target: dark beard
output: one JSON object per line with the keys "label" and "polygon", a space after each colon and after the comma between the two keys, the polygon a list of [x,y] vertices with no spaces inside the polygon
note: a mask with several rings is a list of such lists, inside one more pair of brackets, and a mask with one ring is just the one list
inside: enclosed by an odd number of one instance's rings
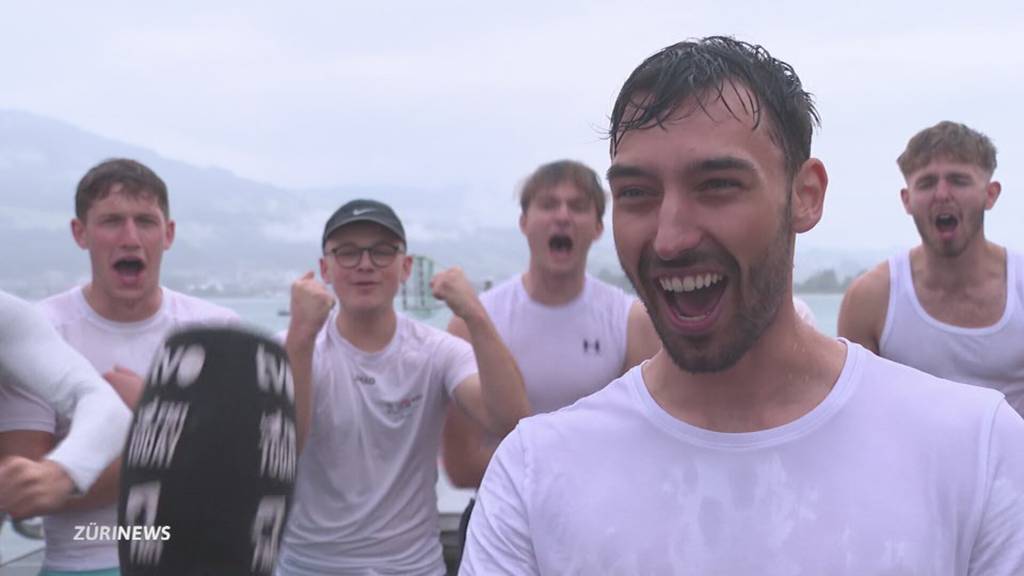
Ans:
{"label": "dark beard", "polygon": [[712,261],[723,267],[734,286],[728,287],[737,290],[737,312],[732,326],[726,326],[714,336],[692,337],[678,336],[662,318],[661,309],[666,304],[657,292],[661,287],[640,282],[637,278],[629,277],[649,313],[665,350],[679,369],[692,373],[719,372],[733,367],[755,343],[774,320],[788,290],[791,277],[793,244],[791,238],[791,219],[788,201],[779,227],[771,241],[749,270],[749,295],[744,290],[745,279],[734,257],[718,245],[704,248],[699,247],[669,262],[660,262],[649,244],[640,255],[639,278],[652,279],[651,270],[656,267],[674,267]]}

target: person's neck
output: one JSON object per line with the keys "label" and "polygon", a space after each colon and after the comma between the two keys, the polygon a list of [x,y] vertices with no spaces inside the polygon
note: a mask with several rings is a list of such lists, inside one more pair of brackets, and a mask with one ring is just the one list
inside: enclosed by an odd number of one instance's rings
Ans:
{"label": "person's neck", "polygon": [[151,292],[144,295],[137,299],[127,299],[113,297],[96,288],[95,283],[91,282],[82,288],[84,297],[91,309],[101,317],[110,321],[124,323],[140,322],[153,316],[159,311],[162,304],[163,290],[159,285]]}
{"label": "person's neck", "polygon": [[798,319],[790,298],[781,305],[775,320],[735,365],[720,372],[692,373],[679,369],[663,348],[642,370],[646,386],[657,403],[673,417],[703,429],[732,433],[760,431],[784,425],[806,415],[824,400],[836,382],[846,360],[846,348],[843,343],[823,335]]}
{"label": "person's neck", "polygon": [[336,324],[340,334],[356,348],[364,352],[371,353],[384,349],[391,341],[394,336],[397,326],[397,315],[393,308],[377,311],[368,311],[359,313],[347,312],[343,307],[337,315]]}
{"label": "person's neck", "polygon": [[1006,262],[1006,252],[1002,247],[986,240],[980,232],[978,239],[970,243],[959,255],[951,257],[939,254],[924,245],[917,246],[911,253],[912,269],[922,286],[932,291],[954,294],[966,292],[979,285],[983,284],[994,275],[1002,276],[1005,272]]}
{"label": "person's neck", "polygon": [[523,286],[530,298],[536,302],[548,306],[560,306],[573,301],[582,293],[585,283],[585,267],[562,274],[557,274],[542,270],[531,263],[530,267],[522,277]]}

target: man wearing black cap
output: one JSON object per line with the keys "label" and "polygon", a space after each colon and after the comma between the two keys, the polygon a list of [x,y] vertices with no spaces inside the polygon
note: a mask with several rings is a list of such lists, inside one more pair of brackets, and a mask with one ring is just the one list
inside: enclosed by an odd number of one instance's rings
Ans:
{"label": "man wearing black cap", "polygon": [[[445,570],[440,546],[435,487],[441,426],[448,399],[453,398],[467,413],[496,434],[506,435],[529,410],[519,371],[460,269],[444,270],[431,281],[432,291],[467,325],[473,344],[396,314],[392,304],[400,285],[410,274],[413,259],[407,256],[404,228],[390,206],[370,200],[356,200],[343,205],[325,224],[320,272],[335,294],[308,273],[293,285],[291,319],[286,345],[293,369],[301,439],[305,437],[305,448],[300,458],[295,498],[280,558],[279,575],[366,574],[367,569],[401,574],[442,575]],[[332,313],[335,295],[341,305]]]}

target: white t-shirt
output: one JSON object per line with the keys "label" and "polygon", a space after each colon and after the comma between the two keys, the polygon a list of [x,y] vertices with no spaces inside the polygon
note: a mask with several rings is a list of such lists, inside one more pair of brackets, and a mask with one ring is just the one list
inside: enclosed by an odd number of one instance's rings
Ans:
{"label": "white t-shirt", "polygon": [[[239,317],[231,310],[164,288],[161,306],[158,312],[146,320],[130,323],[114,322],[99,316],[86,301],[81,286],[39,302],[40,308],[63,338],[102,373],[112,370],[115,364],[128,368],[145,378],[154,355],[171,332],[190,325],[203,324],[208,325],[237,323]],[[47,537],[44,566],[50,570],[77,571],[111,568],[119,565],[116,542],[74,540],[75,526],[87,526],[91,523],[101,526],[115,526],[117,522],[116,503],[96,509],[61,513],[44,518],[44,529]],[[40,400],[0,385],[0,404],[11,413],[19,416],[19,425],[0,430],[37,430],[54,434],[59,438],[67,433],[68,422]]]}
{"label": "white t-shirt", "polygon": [[278,574],[287,576],[389,574],[438,576],[445,573],[440,542],[436,496],[437,458],[446,404],[458,384],[478,372],[471,345],[449,334],[399,315],[394,339],[382,350],[371,354],[356,349],[338,332],[334,313],[317,338],[313,364],[313,411],[309,436],[299,460],[293,505],[280,552]]}
{"label": "white t-shirt", "polygon": [[629,308],[637,300],[617,287],[594,278],[587,274],[581,294],[571,302],[558,306],[546,306],[531,299],[523,284],[521,276],[516,276],[480,295],[480,299],[502,339],[515,359],[523,378],[532,413],[542,413],[556,410],[600,389],[622,374],[626,357]]}
{"label": "white t-shirt", "polygon": [[[25,421],[34,424],[33,415],[19,413],[17,404],[9,403],[3,393],[5,385],[16,386],[20,397],[27,392],[38,394],[49,405],[66,417],[74,413],[75,423],[66,439],[47,455],[48,459],[61,464],[80,491],[86,491],[102,471],[119,453],[131,421],[131,413],[110,386],[85,359],[60,338],[43,315],[30,304],[0,291],[0,430],[20,429]],[[37,429],[36,425],[30,425],[28,429]]]}
{"label": "white t-shirt", "polygon": [[744,575],[866,575],[899,574],[1017,576],[1024,573],[1024,424],[998,392],[949,382],[875,356],[849,342],[847,360],[837,383],[823,402],[801,418],[780,427],[752,433],[718,433],[688,425],[665,412],[649,395],[639,366],[598,393],[558,412],[526,419],[502,442],[485,476],[471,521],[461,574]]}

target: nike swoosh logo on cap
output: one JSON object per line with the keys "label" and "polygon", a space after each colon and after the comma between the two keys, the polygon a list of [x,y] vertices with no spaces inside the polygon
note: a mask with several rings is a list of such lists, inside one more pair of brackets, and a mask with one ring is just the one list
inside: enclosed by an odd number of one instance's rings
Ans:
{"label": "nike swoosh logo on cap", "polygon": [[353,210],[353,216],[357,216],[361,215],[365,213],[372,212],[376,209],[373,208],[367,208],[363,209],[359,209]]}

